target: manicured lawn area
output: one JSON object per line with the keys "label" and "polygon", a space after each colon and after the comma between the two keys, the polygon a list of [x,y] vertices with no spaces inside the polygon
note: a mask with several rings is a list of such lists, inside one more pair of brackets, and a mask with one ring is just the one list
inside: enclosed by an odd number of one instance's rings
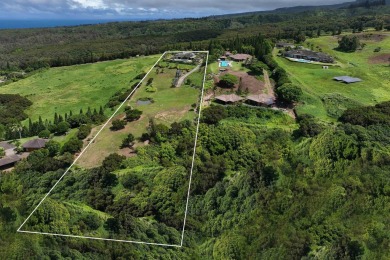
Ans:
{"label": "manicured lawn area", "polygon": [[112,95],[116,92],[131,85],[135,76],[150,69],[153,64],[158,59],[159,55],[111,61],[57,68],[52,68],[42,72],[38,73],[27,78],[0,88],[1,93],[20,94],[27,97],[33,102],[32,106],[27,112],[30,117],[36,121],[40,115],[44,119],[52,120],[55,112],[63,115],[71,110],[75,113],[82,108],[85,112],[88,106],[98,109],[100,105],[104,106]]}
{"label": "manicured lawn area", "polygon": [[[337,102],[340,102],[342,96],[348,104],[353,104],[372,105],[383,101],[390,100],[390,67],[386,64],[373,64],[369,63],[369,58],[379,54],[373,51],[378,47],[382,47],[382,53],[389,53],[390,41],[390,36],[381,42],[367,41],[362,41],[367,44],[362,51],[358,51],[354,53],[342,53],[333,49],[338,46],[337,39],[331,36],[322,37],[308,40],[308,41],[321,48],[323,52],[328,53],[337,59],[341,66],[332,66],[327,70],[322,69],[322,66],[292,62],[282,57],[276,57],[277,63],[288,72],[293,82],[301,86],[304,91],[303,103],[296,108],[299,114],[308,113],[327,121],[333,121],[337,118],[329,116],[326,109],[334,109],[325,106],[322,100],[325,97],[338,96]],[[344,75],[362,78],[363,82],[351,84],[338,83],[331,78]],[[337,92],[340,95],[329,95]],[[328,102],[327,105],[331,104],[334,102]]]}

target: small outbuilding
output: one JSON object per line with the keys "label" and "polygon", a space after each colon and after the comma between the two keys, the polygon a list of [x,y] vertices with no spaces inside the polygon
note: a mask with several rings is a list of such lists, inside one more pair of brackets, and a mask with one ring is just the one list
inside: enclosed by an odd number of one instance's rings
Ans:
{"label": "small outbuilding", "polygon": [[347,84],[360,82],[363,80],[359,78],[356,78],[348,76],[338,76],[340,77],[335,77],[333,78],[334,80],[343,82]]}
{"label": "small outbuilding", "polygon": [[41,149],[45,147],[48,140],[39,138],[28,141],[21,146],[26,150],[24,151],[31,152],[40,149]]}
{"label": "small outbuilding", "polygon": [[217,102],[224,104],[234,104],[239,102],[245,99],[235,94],[230,94],[228,95],[222,95],[218,96],[215,98]]}

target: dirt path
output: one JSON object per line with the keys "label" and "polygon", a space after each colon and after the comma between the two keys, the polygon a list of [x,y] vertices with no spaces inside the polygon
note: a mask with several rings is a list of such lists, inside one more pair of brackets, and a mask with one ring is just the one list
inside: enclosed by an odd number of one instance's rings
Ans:
{"label": "dirt path", "polygon": [[197,71],[200,68],[203,61],[199,61],[201,62],[192,70],[184,75],[181,76],[178,81],[176,87],[180,87],[183,83],[185,79],[193,73]]}
{"label": "dirt path", "polygon": [[267,92],[267,94],[272,96],[276,99],[273,87],[270,81],[269,75],[267,70],[264,69],[263,71],[265,86],[265,88]]}

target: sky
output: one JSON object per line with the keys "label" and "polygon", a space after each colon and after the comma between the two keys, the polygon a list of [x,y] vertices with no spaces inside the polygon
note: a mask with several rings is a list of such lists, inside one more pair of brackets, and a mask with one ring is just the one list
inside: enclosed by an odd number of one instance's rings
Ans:
{"label": "sky", "polygon": [[0,20],[9,19],[13,19],[17,20],[22,19],[148,19],[198,17],[223,14],[256,11],[269,10],[282,7],[287,7],[301,5],[318,5],[339,3],[349,1],[347,0],[330,0],[326,1],[320,0],[217,0],[167,0],[163,1],[155,0],[0,0]]}

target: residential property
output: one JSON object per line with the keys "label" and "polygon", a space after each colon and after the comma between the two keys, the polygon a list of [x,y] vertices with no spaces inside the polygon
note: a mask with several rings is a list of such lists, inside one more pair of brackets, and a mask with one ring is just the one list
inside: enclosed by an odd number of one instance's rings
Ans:
{"label": "residential property", "polygon": [[237,103],[245,99],[235,94],[230,94],[228,95],[222,95],[218,96],[215,98],[217,102],[224,104],[232,104]]}
{"label": "residential property", "polygon": [[6,170],[15,166],[16,163],[22,159],[18,156],[19,155],[14,154],[13,155],[7,156],[3,158],[0,159],[0,170]]}
{"label": "residential property", "polygon": [[276,47],[279,48],[295,48],[295,45],[293,43],[279,42],[277,44],[276,42]]}
{"label": "residential property", "polygon": [[36,150],[41,149],[45,147],[48,140],[39,138],[28,141],[22,145],[22,146],[26,152],[31,152]]}
{"label": "residential property", "polygon": [[257,95],[251,95],[247,96],[247,98],[246,103],[257,106],[263,106],[267,107],[271,106],[275,104],[275,100],[274,96],[269,95],[265,94],[261,94]]}
{"label": "residential property", "polygon": [[175,54],[171,60],[175,62],[177,62],[192,63],[197,57],[197,55],[195,53],[191,52],[182,52]]}
{"label": "residential property", "polygon": [[230,55],[230,58],[235,61],[241,62],[244,61],[249,60],[253,57],[251,55],[247,54],[237,54],[233,55]]}
{"label": "residential property", "polygon": [[348,76],[338,76],[340,77],[335,77],[333,78],[334,80],[343,82],[347,84],[360,82],[363,80],[359,78],[356,78]]}
{"label": "residential property", "polygon": [[309,50],[292,50],[285,52],[284,55],[286,58],[290,58],[302,60],[319,62],[328,63],[334,63],[334,58],[326,54]]}

